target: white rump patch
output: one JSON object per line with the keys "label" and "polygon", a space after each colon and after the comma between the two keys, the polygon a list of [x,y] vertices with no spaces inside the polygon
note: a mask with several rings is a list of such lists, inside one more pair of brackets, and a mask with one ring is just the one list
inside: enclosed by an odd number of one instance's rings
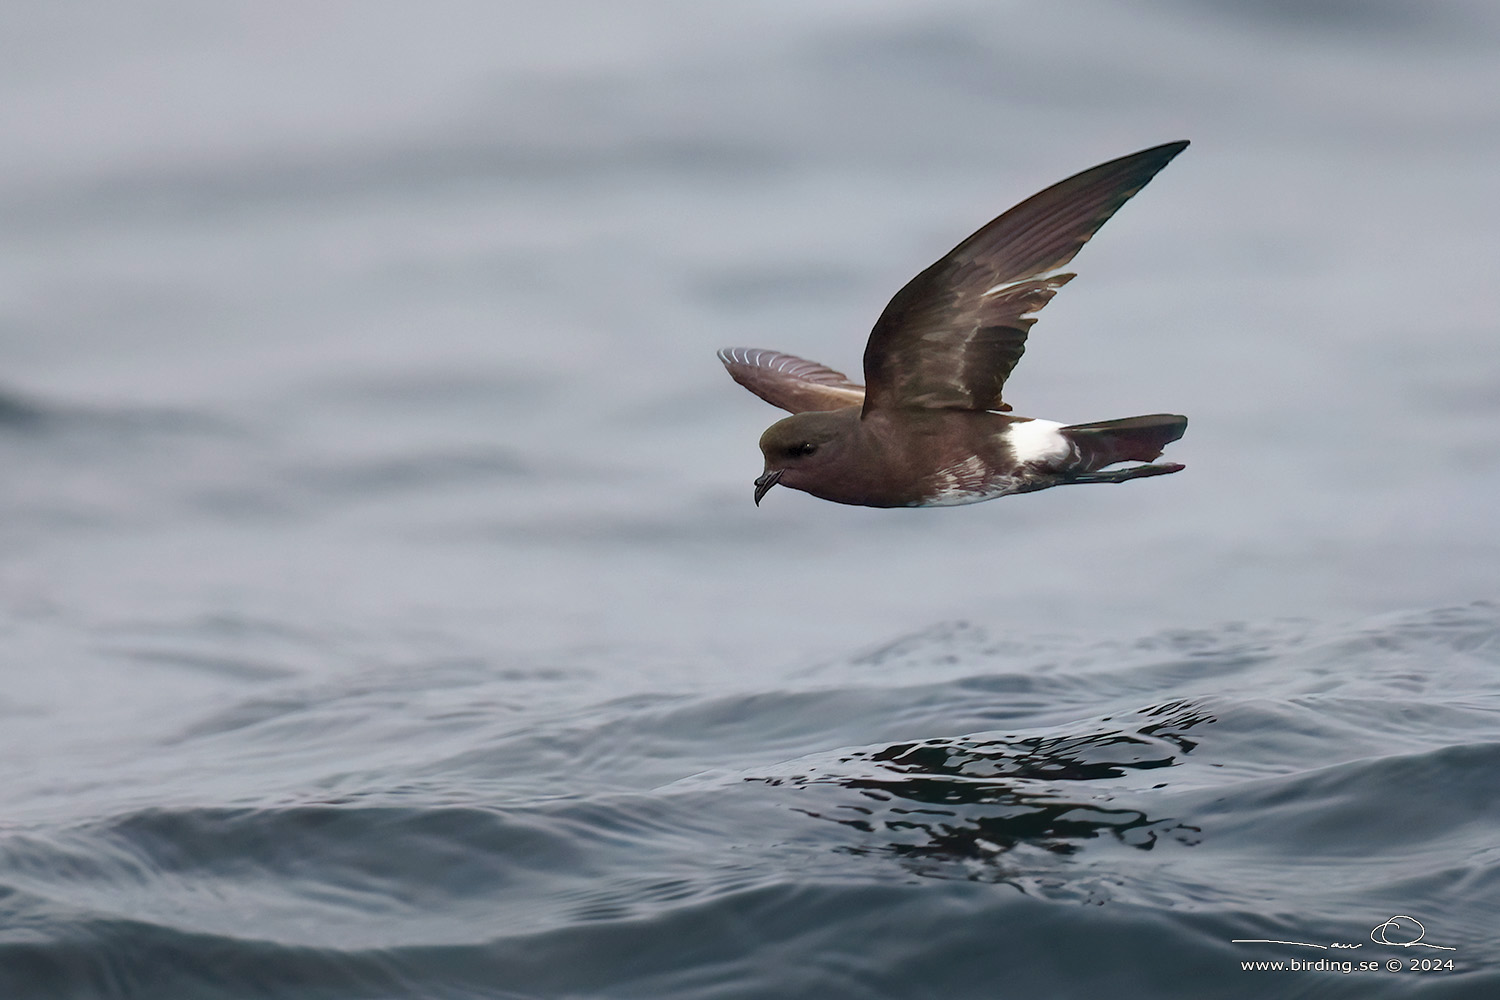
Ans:
{"label": "white rump patch", "polygon": [[1010,424],[1006,431],[1006,440],[1019,462],[1045,465],[1058,462],[1068,457],[1072,451],[1072,445],[1060,431],[1064,424],[1058,422],[1038,419],[1031,419]]}

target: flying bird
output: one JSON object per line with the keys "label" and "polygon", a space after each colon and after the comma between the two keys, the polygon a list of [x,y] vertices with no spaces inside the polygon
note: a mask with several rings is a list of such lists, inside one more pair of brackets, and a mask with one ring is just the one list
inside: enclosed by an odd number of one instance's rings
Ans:
{"label": "flying bird", "polygon": [[906,284],[890,301],[871,332],[863,357],[864,386],[818,363],[771,350],[729,347],[717,353],[733,378],[761,398],[793,414],[769,426],[760,439],[765,471],[755,482],[755,504],[777,483],[832,502],[879,507],[952,506],[1069,484],[1114,483],[1181,471],[1180,463],[1138,464],[1111,470],[1118,462],[1152,463],[1167,445],[1183,436],[1188,418],[1169,413],[1069,425],[1013,414],[1001,391],[1021,355],[1036,314],[1074,274],[1060,271],[1106,221],[1189,143],[1179,140],[1101,164],[1051,186],[998,216]]}

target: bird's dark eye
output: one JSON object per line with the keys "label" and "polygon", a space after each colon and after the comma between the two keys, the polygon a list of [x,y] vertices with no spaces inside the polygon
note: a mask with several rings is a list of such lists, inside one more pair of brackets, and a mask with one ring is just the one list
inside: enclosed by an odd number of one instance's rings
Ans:
{"label": "bird's dark eye", "polygon": [[817,445],[812,442],[803,442],[793,445],[789,450],[789,454],[793,457],[802,457],[813,454],[817,449]]}

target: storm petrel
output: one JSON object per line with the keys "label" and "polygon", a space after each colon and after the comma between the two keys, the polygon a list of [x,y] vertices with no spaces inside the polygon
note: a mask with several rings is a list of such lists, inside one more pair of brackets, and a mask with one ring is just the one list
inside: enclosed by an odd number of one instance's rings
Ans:
{"label": "storm petrel", "polygon": [[756,505],[776,483],[834,502],[879,507],[950,506],[1069,484],[1114,483],[1180,471],[1184,466],[1172,463],[1106,468],[1121,462],[1150,463],[1186,431],[1186,416],[1159,414],[1071,425],[1013,415],[1001,396],[1004,383],[1021,356],[1034,316],[1074,274],[1059,271],[1113,214],[1189,143],[1179,140],[1098,165],[1047,188],[991,221],[897,291],[872,329],[863,357],[864,387],[826,366],[776,351],[731,347],[717,353],[733,378],[761,398],[794,414],[770,426],[759,439],[766,466],[754,485]]}

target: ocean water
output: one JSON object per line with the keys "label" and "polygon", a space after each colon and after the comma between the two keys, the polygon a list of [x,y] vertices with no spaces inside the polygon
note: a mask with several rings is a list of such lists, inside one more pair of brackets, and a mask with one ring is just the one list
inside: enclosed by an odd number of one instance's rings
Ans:
{"label": "ocean water", "polygon": [[[1500,996],[1500,174],[1500,15],[1487,3],[968,3],[443,3],[401,8],[350,2],[15,6],[0,18],[0,834],[0,998],[986,998],[1016,996]],[[781,489],[752,505],[758,434],[778,414],[727,379],[712,352],[735,344],[788,350],[855,374],[866,332],[891,292],[966,234],[1025,195],[1099,161],[1179,137],[1194,144],[1097,235],[1038,324],[1008,390],[1018,412],[1071,422],[1169,410],[1190,415],[1177,476],[937,510],[848,509]]]}

